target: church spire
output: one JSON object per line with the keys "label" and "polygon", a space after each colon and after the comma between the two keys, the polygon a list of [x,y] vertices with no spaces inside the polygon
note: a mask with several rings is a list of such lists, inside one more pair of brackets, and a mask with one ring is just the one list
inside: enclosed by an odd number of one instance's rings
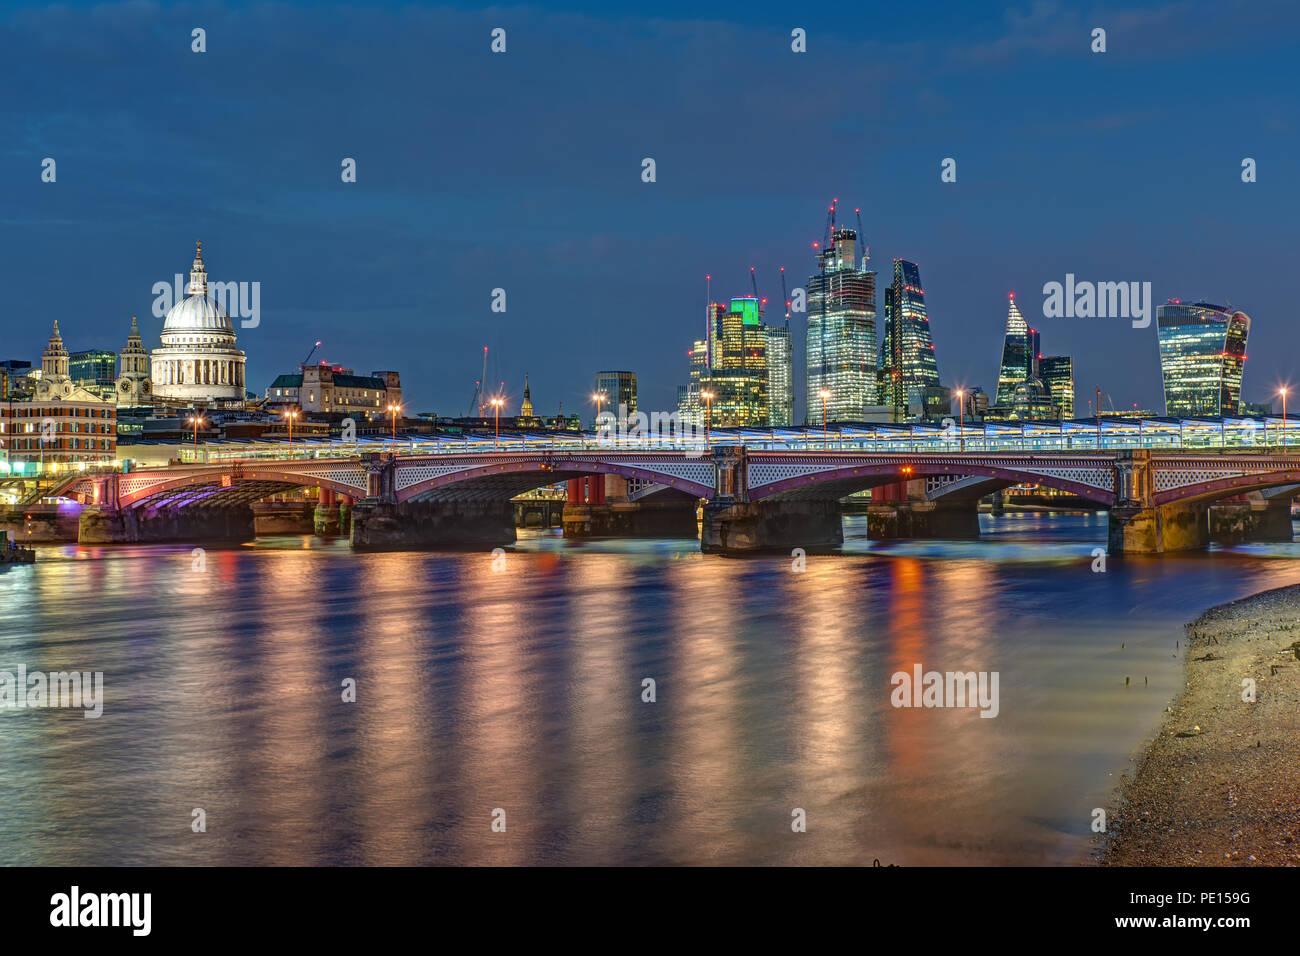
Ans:
{"label": "church spire", "polygon": [[207,298],[207,282],[206,271],[202,255],[202,240],[197,240],[196,245],[196,255],[192,265],[187,295],[199,295]]}

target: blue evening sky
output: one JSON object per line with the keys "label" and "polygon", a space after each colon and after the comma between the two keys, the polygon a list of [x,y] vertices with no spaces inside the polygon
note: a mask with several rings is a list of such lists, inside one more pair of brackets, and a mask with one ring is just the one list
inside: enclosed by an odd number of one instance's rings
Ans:
{"label": "blue evening sky", "polygon": [[[1155,296],[1228,302],[1253,316],[1244,397],[1267,401],[1280,382],[1300,383],[1294,280],[1298,232],[1297,41],[1300,13],[1292,2],[1201,0],[1141,3],[667,3],[552,2],[541,5],[238,3],[7,3],[0,13],[0,287],[5,295],[0,357],[37,359],[56,318],[69,348],[121,348],[134,313],[151,348],[162,322],[151,315],[152,284],[186,271],[200,237],[212,280],[261,282],[261,326],[239,331],[254,391],[295,366],[319,338],[324,358],[360,371],[400,370],[411,412],[466,413],[485,344],[514,409],[527,371],[539,413],[585,409],[597,369],[628,368],[638,372],[643,410],[672,409],[690,343],[703,326],[706,272],[718,297],[748,293],[750,265],[779,320],[779,266],[799,286],[808,278],[830,198],[861,209],[882,291],[894,256],[920,263],[943,383],[994,388],[1009,289],[1041,332],[1044,354],[1074,354],[1080,416],[1098,384],[1118,405],[1162,409],[1155,327],[1137,331],[1124,319],[1043,319],[1041,286],[1065,278],[1151,281]],[[802,317],[795,317],[797,406],[802,419]],[[1092,27],[1107,29],[1107,53],[1090,52]],[[507,53],[489,52],[492,28],[507,30]],[[806,29],[808,53],[791,53],[790,30]],[[342,158],[357,159],[358,182],[340,182]],[[191,53],[191,28],[207,30],[207,53]],[[1242,158],[1258,161],[1258,183],[1241,182]],[[957,159],[957,183],[939,181],[944,157]],[[657,183],[641,182],[641,158],[657,160]],[[57,160],[57,183],[40,182],[43,158]],[[495,287],[507,289],[507,313],[489,310]]]}

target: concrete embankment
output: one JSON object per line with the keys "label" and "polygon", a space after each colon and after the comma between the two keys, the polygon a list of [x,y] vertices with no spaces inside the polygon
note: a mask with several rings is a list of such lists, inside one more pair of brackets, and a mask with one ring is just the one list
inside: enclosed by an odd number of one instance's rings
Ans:
{"label": "concrete embankment", "polygon": [[1300,865],[1300,585],[1265,592],[1211,609],[1187,627],[1186,688],[1173,703],[1160,730],[1132,776],[1121,787],[1121,802],[1100,860],[1103,865]]}

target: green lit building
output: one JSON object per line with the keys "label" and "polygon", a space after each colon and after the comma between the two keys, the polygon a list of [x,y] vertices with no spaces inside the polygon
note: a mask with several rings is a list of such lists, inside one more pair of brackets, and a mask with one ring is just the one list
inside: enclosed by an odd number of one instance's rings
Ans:
{"label": "green lit building", "polygon": [[1205,302],[1187,303],[1171,300],[1157,308],[1158,340],[1165,399],[1165,414],[1172,416],[1209,416],[1234,415],[1240,412],[1242,382],[1251,320],[1245,313]]}

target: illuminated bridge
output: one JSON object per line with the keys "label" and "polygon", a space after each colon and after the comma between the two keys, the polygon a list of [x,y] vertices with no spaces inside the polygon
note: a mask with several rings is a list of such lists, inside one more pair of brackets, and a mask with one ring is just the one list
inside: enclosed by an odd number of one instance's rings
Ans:
{"label": "illuminated bridge", "polygon": [[695,535],[697,508],[703,507],[702,548],[719,553],[832,549],[842,542],[841,499],[871,489],[867,523],[872,537],[970,537],[978,534],[978,499],[1009,486],[1030,485],[1059,490],[1110,512],[1110,550],[1117,553],[1157,552],[1206,546],[1212,529],[1211,507],[1243,535],[1290,539],[1290,501],[1300,486],[1300,457],[1262,444],[1245,448],[1229,444],[1224,423],[1220,447],[1172,449],[1106,447],[980,449],[945,434],[911,438],[902,449],[862,447],[880,439],[846,434],[819,443],[806,431],[798,448],[779,448],[773,432],[762,442],[740,444],[729,434],[710,447],[666,449],[608,447],[614,443],[577,435],[568,447],[551,439],[543,446],[514,435],[510,447],[476,448],[466,438],[445,442],[435,454],[367,451],[327,458],[297,447],[295,457],[248,457],[214,461],[130,470],[72,473],[41,494],[79,503],[79,539],[86,543],[245,537],[251,534],[251,503],[297,488],[319,489],[320,507],[348,515],[352,545],[358,549],[501,545],[515,540],[511,499],[532,489],[564,483],[567,493],[564,520],[566,534]]}

